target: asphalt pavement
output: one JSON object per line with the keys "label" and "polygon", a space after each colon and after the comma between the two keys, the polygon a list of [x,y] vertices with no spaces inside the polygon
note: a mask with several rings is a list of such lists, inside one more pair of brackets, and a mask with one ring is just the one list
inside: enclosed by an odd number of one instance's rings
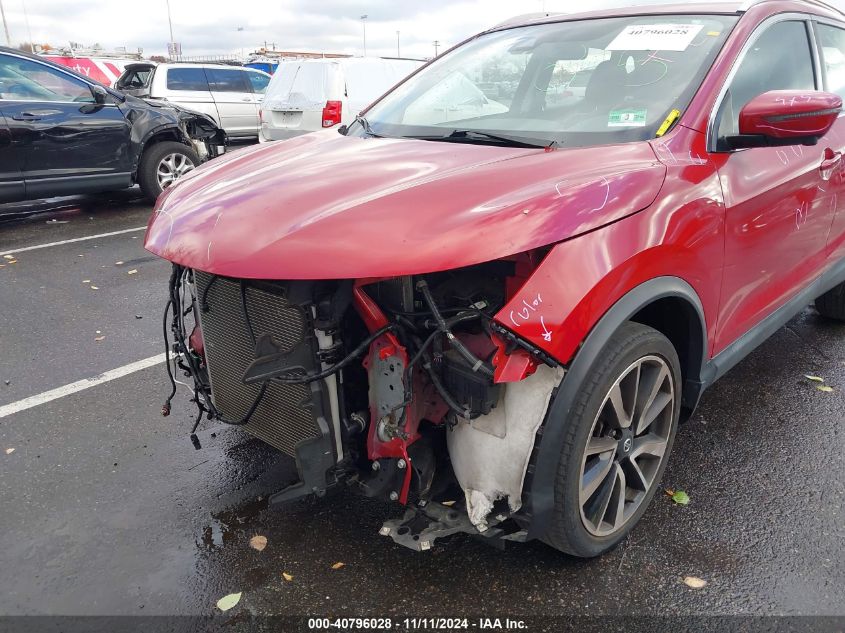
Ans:
{"label": "asphalt pavement", "polygon": [[[343,492],[279,509],[266,508],[266,497],[296,478],[292,461],[237,429],[214,424],[199,432],[203,450],[195,451],[188,438],[194,410],[182,385],[169,418],[159,414],[168,387],[162,363],[0,417],[0,615],[211,615],[224,594],[244,592],[233,613],[288,615],[448,616],[743,615],[845,616],[845,520],[845,326],[822,319],[810,306],[705,394],[697,415],[680,429],[662,485],[686,491],[692,501],[683,507],[660,494],[630,538],[613,552],[594,560],[577,560],[537,543],[514,545],[503,552],[462,534],[438,543],[430,553],[414,553],[377,534],[383,520],[400,515],[400,509]],[[0,208],[0,253],[107,233],[118,234],[27,250],[0,261],[0,408],[71,384],[163,353],[161,326],[169,267],[142,249],[143,230],[151,208],[132,192]],[[834,391],[822,392],[804,374],[820,376]],[[263,552],[248,546],[255,534],[268,538]],[[684,585],[686,575],[708,581],[700,590]]]}

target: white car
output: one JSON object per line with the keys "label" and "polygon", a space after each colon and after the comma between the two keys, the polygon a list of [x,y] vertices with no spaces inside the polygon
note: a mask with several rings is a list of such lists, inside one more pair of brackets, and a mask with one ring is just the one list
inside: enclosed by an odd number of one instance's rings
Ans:
{"label": "white car", "polygon": [[212,117],[219,126],[223,128],[229,137],[256,137],[259,132],[259,107],[271,78],[269,74],[256,69],[219,64],[207,64],[138,62],[127,66],[115,85],[118,90],[137,97],[165,100]]}
{"label": "white car", "polygon": [[358,113],[423,64],[423,61],[376,58],[342,58],[288,61],[280,63],[270,83],[260,110],[261,124],[260,141],[282,140],[310,132],[350,123]]}

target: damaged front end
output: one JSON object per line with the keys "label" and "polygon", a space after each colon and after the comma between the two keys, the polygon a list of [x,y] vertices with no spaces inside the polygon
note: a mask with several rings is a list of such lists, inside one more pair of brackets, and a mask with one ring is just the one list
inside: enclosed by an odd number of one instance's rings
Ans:
{"label": "damaged front end", "polygon": [[[321,496],[336,486],[353,487],[363,495],[407,505],[404,517],[386,522],[380,532],[415,550],[429,550],[436,539],[459,531],[516,541],[525,538],[526,479],[537,434],[563,370],[554,360],[509,329],[502,311],[545,255],[541,250],[446,272],[390,278],[326,281],[237,279],[173,265],[164,331],[172,338],[173,366],[193,379],[198,416],[191,437],[199,448],[196,430],[203,417],[236,425],[297,460],[300,481],[270,497],[271,506],[312,494]],[[162,412],[168,415],[176,384]],[[524,301],[525,310],[533,310],[532,301]]]}
{"label": "damaged front end", "polygon": [[224,153],[228,140],[226,133],[222,128],[218,127],[212,118],[203,114],[179,108],[178,113],[181,128],[185,137],[190,140],[192,147],[203,162],[216,157]]}

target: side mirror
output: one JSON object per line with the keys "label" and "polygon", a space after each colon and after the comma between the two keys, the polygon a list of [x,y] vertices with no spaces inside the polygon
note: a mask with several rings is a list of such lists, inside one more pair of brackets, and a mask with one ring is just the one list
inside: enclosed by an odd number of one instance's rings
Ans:
{"label": "side mirror", "polygon": [[109,95],[107,90],[101,86],[97,85],[92,85],[91,88],[95,103],[101,105],[106,103],[108,99]]}
{"label": "side mirror", "polygon": [[800,91],[787,90],[767,92],[751,100],[739,113],[739,135],[729,137],[725,140],[732,149],[769,146],[815,145],[832,127],[842,110],[843,104],[841,97],[834,94],[817,91]]}

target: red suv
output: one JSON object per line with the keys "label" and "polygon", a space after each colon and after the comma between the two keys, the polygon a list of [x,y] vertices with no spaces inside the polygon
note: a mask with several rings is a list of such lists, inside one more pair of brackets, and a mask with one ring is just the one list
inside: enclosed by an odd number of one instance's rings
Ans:
{"label": "red suv", "polygon": [[[514,541],[538,538],[576,556],[595,556],[619,543],[640,519],[659,485],[680,421],[691,416],[703,390],[814,299],[822,316],[845,318],[845,122],[839,117],[845,88],[845,16],[816,1],[765,0],[749,4],[690,4],[517,19],[472,37],[414,73],[345,127],[239,151],[195,170],[159,198],[146,237],[146,248],[174,263],[164,329],[179,368],[194,378],[199,416],[236,425],[296,459],[301,481],[273,495],[271,505],[344,487],[406,506],[404,516],[386,523],[380,532],[418,551],[457,531]],[[588,77],[583,91],[569,87],[574,76]]]}

